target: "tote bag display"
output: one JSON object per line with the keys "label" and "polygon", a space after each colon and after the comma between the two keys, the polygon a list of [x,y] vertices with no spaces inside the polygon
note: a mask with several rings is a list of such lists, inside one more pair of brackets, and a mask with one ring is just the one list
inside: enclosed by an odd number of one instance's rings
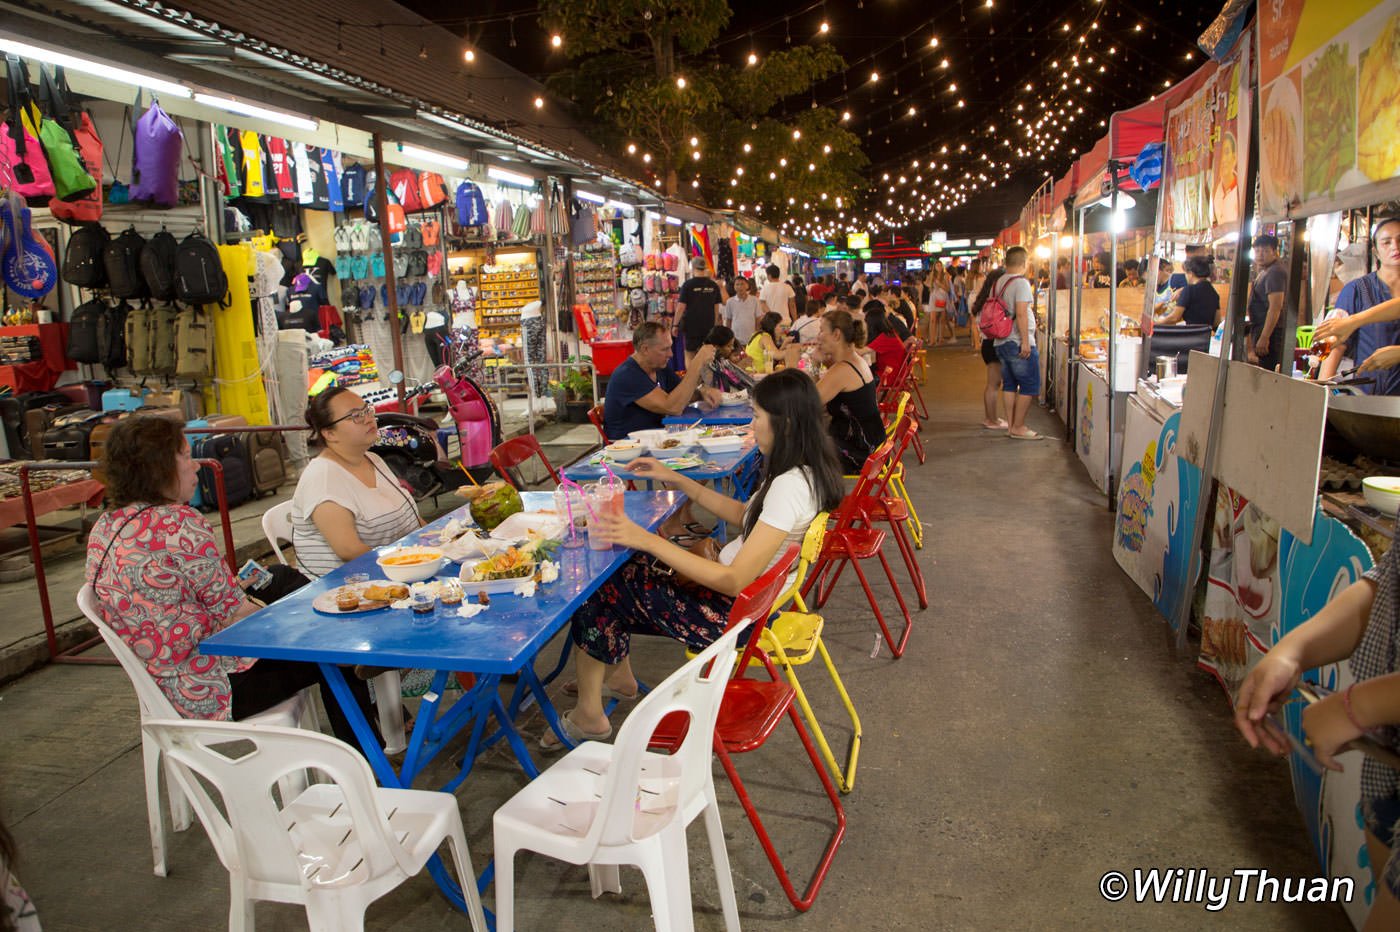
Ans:
{"label": "tote bag display", "polygon": [[[26,129],[24,114],[34,106],[28,96],[28,80],[26,68],[17,56],[7,55],[6,60],[10,119],[0,130],[0,161],[4,162],[13,178],[13,189],[25,198],[52,197],[55,192],[53,179],[39,139]],[[34,121],[38,120],[36,107]]]}
{"label": "tote bag display", "polygon": [[103,178],[104,148],[89,113],[82,109],[74,110],[71,103],[72,97],[62,67],[54,68],[53,76],[44,75],[53,113],[59,124],[65,127],[76,142],[79,155],[86,170],[96,184],[93,190],[79,198],[68,200],[55,200],[50,203],[50,211],[57,219],[76,224],[99,222],[102,216],[103,206],[102,182]]}

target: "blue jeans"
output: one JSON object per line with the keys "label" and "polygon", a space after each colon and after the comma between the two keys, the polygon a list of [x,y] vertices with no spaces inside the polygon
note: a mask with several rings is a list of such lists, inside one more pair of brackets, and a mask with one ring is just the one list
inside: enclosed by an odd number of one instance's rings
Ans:
{"label": "blue jeans", "polygon": [[1003,384],[1002,391],[1010,393],[1016,393],[1028,396],[1038,396],[1040,388],[1040,371],[1037,347],[1032,346],[1029,357],[1022,358],[1020,354],[1021,346],[1015,342],[1008,342],[996,346],[996,352],[1002,367]]}

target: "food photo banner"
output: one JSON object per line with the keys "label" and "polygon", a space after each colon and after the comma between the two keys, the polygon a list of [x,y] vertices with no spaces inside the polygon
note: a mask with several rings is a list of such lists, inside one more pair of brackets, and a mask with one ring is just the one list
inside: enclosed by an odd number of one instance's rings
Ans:
{"label": "food photo banner", "polygon": [[1237,227],[1241,208],[1241,180],[1244,176],[1247,147],[1238,141],[1248,138],[1249,126],[1246,94],[1250,71],[1250,42],[1241,43],[1189,99],[1167,113],[1162,189],[1164,199],[1162,235],[1166,240],[1188,243],[1204,243],[1219,238]]}
{"label": "food photo banner", "polygon": [[1261,214],[1265,221],[1313,214],[1385,200],[1400,194],[1400,5],[1400,0],[1274,0],[1260,4],[1257,29],[1260,64],[1261,122]]}

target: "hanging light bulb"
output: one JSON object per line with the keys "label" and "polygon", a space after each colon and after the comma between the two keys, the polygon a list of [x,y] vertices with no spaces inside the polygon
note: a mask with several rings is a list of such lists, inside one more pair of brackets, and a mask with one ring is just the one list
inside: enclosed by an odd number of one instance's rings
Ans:
{"label": "hanging light bulb", "polygon": [[757,64],[758,60],[758,56],[754,52],[750,52],[747,57],[747,64],[751,66]]}
{"label": "hanging light bulb", "polygon": [[879,78],[879,74],[878,71],[872,71],[870,79],[872,83],[878,82]]}
{"label": "hanging light bulb", "polygon": [[691,136],[689,142],[692,148],[698,147],[698,138],[694,136]]}
{"label": "hanging light bulb", "polygon": [[684,89],[687,85],[686,79],[682,76],[678,76],[676,79],[676,86],[680,89]]}
{"label": "hanging light bulb", "polygon": [[475,58],[475,54],[474,49],[468,48],[463,51],[464,60],[468,63],[474,62]]}
{"label": "hanging light bulb", "polygon": [[801,131],[797,129],[794,129],[792,134],[793,140],[801,140]]}
{"label": "hanging light bulb", "polygon": [[744,153],[749,153],[752,151],[752,147],[750,143],[746,142],[742,146]]}
{"label": "hanging light bulb", "polygon": [[830,29],[829,23],[824,20],[820,23],[818,32],[821,34],[827,34]]}
{"label": "hanging light bulb", "polygon": [[629,154],[635,154],[637,150],[635,143],[628,143],[627,150]]}
{"label": "hanging light bulb", "polygon": [[842,122],[849,122],[851,118],[851,113],[848,111],[843,111],[841,118]]}
{"label": "hanging light bulb", "polygon": [[551,36],[551,44],[553,48],[557,49],[562,47],[563,40],[561,35],[556,33]]}
{"label": "hanging light bulb", "polygon": [[544,106],[544,99],[538,96],[534,98],[534,105],[536,109],[542,109]]}

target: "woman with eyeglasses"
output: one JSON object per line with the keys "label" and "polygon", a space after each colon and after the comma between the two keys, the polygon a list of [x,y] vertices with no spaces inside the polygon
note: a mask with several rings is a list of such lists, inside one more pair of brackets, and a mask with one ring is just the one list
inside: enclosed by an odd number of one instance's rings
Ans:
{"label": "woman with eyeglasses", "polygon": [[390,544],[422,525],[415,504],[389,467],[369,449],[380,441],[373,407],[347,388],[335,387],[314,396],[304,416],[322,450],[304,469],[291,502],[292,540],[300,568],[318,578],[374,548]]}

